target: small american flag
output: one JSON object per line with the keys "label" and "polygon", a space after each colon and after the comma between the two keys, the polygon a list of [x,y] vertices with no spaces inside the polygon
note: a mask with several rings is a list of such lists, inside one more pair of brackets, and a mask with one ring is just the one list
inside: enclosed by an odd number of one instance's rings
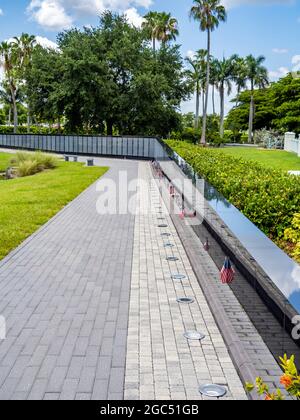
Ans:
{"label": "small american flag", "polygon": [[220,274],[221,274],[221,280],[223,284],[229,284],[233,282],[235,276],[235,272],[232,266],[230,259],[227,256],[225,260],[225,261]]}

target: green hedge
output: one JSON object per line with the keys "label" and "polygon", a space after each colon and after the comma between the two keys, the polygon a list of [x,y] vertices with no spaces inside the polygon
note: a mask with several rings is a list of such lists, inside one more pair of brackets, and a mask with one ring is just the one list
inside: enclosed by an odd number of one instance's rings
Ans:
{"label": "green hedge", "polygon": [[259,164],[229,156],[221,151],[192,145],[184,142],[168,141],[167,144],[171,147],[184,159],[200,174],[209,182],[246,216],[264,232],[275,240],[283,238],[285,229],[290,228],[295,214],[299,212],[300,204],[300,179],[289,175],[283,172],[263,167]]}
{"label": "green hedge", "polygon": [[[49,129],[49,127],[44,127],[32,126],[30,129],[30,133],[33,134],[40,134],[44,135],[49,134],[55,135],[53,134],[58,134],[58,130],[56,129]],[[12,126],[3,125],[1,126],[0,124],[0,134],[13,134],[14,132],[14,127]],[[18,129],[18,134],[27,134],[28,130],[28,126],[19,126]]]}

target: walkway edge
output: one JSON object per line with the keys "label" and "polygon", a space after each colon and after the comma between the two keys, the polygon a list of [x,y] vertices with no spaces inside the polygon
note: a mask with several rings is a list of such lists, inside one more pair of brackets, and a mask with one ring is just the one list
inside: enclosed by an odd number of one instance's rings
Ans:
{"label": "walkway edge", "polygon": [[[237,334],[232,326],[231,322],[218,297],[216,286],[206,278],[202,269],[199,257],[203,251],[200,241],[193,230],[175,214],[170,211],[170,216],[188,257],[193,270],[205,297],[226,345],[231,358],[239,376],[243,384],[250,383],[256,384],[256,379],[259,375]],[[163,200],[167,205],[168,190],[162,186],[161,192]],[[250,400],[262,400],[257,394],[247,394]]]}
{"label": "walkway edge", "polygon": [[[227,346],[230,355],[240,377],[243,383],[255,383],[257,377],[259,376],[247,353],[233,328],[229,319],[218,298],[214,283],[209,281],[203,274],[201,264],[199,259],[200,243],[193,230],[178,218],[178,216],[171,214],[172,220],[185,249],[192,267],[208,303],[214,317],[217,325]],[[252,394],[248,396],[253,400],[260,400],[260,398]]]}

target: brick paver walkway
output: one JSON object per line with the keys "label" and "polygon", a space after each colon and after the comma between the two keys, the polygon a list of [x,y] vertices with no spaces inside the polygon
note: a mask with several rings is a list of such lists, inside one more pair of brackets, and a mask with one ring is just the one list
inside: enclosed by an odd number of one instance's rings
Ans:
{"label": "brick paver walkway", "polygon": [[[198,391],[199,384],[214,382],[228,386],[228,398],[246,398],[242,385],[206,301],[194,275],[187,256],[170,218],[165,216],[175,249],[165,249],[157,214],[143,215],[97,215],[96,202],[99,195],[94,184],[42,228],[0,263],[0,314],[7,318],[7,339],[0,342],[0,399],[111,399],[136,398],[196,399],[201,398]],[[149,163],[100,159],[96,163],[112,168],[105,176],[118,182],[118,170],[127,170],[129,180],[140,177],[150,183],[151,176]],[[202,343],[189,343],[183,336],[183,331],[197,329],[207,335]],[[182,296],[193,296],[196,302],[190,306],[180,306],[175,299]],[[177,271],[187,275],[183,283],[171,281],[170,274]],[[165,258],[174,253],[181,259],[177,263],[168,263]],[[141,206],[147,193],[141,188]],[[160,199],[156,188],[152,192],[156,201]]]}
{"label": "brick paver walkway", "polygon": [[[134,215],[98,215],[96,211],[96,201],[99,196],[94,184],[18,249],[0,263],[0,314],[7,318],[7,340],[0,342],[0,399],[90,399],[123,398],[129,299],[134,226]],[[138,163],[134,162],[101,160],[102,165],[112,167],[105,177],[118,180],[118,170],[127,170],[129,180],[137,177]]]}
{"label": "brick paver walkway", "polygon": [[[151,199],[155,212],[148,214],[140,214],[137,218],[135,226],[133,269],[131,291],[125,394],[126,399],[161,399],[166,400],[187,399],[192,400],[201,399],[198,389],[200,384],[213,383],[225,385],[228,389],[228,399],[246,399],[245,392],[231,360],[221,335],[191,267],[190,263],[172,222],[160,200],[159,191],[156,185],[151,188],[151,176],[149,164],[140,163],[139,180],[148,184],[151,197],[147,198],[147,191],[141,187],[140,208]],[[184,338],[183,332],[197,330],[207,335],[203,342],[189,342]],[[186,296],[194,298],[196,302],[191,305],[181,305],[177,303],[177,298]],[[184,274],[187,278],[181,282],[171,280],[171,275],[176,273]],[[167,262],[166,257],[175,255],[179,258],[179,262]],[[160,220],[159,205],[164,209],[164,221]],[[164,239],[160,233],[168,231],[172,237]],[[165,222],[169,227],[163,230],[157,226]],[[166,242],[173,244],[174,248],[163,248]]]}

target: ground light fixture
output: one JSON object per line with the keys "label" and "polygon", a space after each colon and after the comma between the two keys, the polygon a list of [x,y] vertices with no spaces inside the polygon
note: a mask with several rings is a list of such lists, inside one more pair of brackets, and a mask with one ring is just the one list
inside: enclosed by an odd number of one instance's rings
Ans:
{"label": "ground light fixture", "polygon": [[160,228],[166,228],[169,226],[166,224],[161,224],[157,226]]}
{"label": "ground light fixture", "polygon": [[169,237],[172,235],[170,233],[164,232],[166,233],[162,233],[161,236],[164,237]]}
{"label": "ground light fixture", "polygon": [[168,260],[166,261],[173,262],[179,261],[179,258],[173,256],[165,258]]}
{"label": "ground light fixture", "polygon": [[178,298],[177,301],[178,303],[183,304],[190,304],[194,303],[194,299],[193,298],[185,297],[180,297],[182,298]]}
{"label": "ground light fixture", "polygon": [[168,248],[172,248],[176,245],[174,245],[170,243],[167,243],[163,245],[165,246],[163,247]]}
{"label": "ground light fixture", "polygon": [[170,277],[174,280],[178,280],[181,281],[187,278],[186,277],[186,276],[182,274],[174,274]]}
{"label": "ground light fixture", "polygon": [[188,340],[195,341],[202,341],[206,336],[202,333],[198,331],[187,331],[184,333],[184,337]]}
{"label": "ground light fixture", "polygon": [[220,398],[224,397],[227,393],[227,389],[223,386],[214,384],[206,384],[199,387],[199,392],[204,396],[214,398]]}

